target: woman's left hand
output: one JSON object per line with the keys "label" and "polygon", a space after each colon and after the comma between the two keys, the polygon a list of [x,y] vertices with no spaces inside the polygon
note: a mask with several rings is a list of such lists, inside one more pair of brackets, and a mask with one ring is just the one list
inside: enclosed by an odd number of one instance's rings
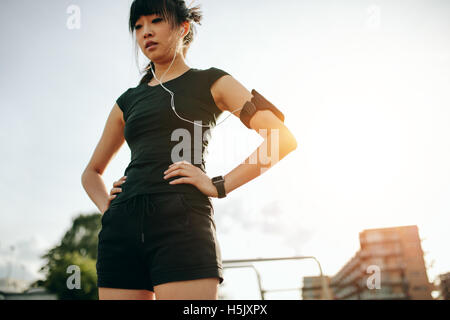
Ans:
{"label": "woman's left hand", "polygon": [[198,188],[201,192],[207,196],[214,197],[218,197],[218,193],[216,188],[209,177],[199,168],[184,160],[179,162],[174,163],[168,167],[168,168],[164,173],[164,179],[166,180],[171,177],[178,176],[183,176],[179,178],[168,183],[172,185],[179,184],[191,184]]}

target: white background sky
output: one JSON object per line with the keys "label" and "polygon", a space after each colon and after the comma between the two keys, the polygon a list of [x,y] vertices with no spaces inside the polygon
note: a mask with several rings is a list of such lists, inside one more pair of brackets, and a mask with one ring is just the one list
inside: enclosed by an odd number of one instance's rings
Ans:
{"label": "white background sky", "polygon": [[[215,66],[228,72],[249,89],[256,89],[281,109],[286,117],[286,123],[298,140],[299,148],[261,176],[233,192],[226,199],[214,199],[217,232],[224,260],[297,255],[314,255],[320,260],[325,274],[334,275],[359,249],[358,233],[365,229],[410,225],[418,225],[427,264],[435,263],[427,270],[431,282],[438,274],[450,271],[449,243],[450,181],[450,3],[446,1],[364,1],[310,1],[202,0],[204,19],[188,55],[188,66],[203,69]],[[39,255],[59,242],[76,215],[98,211],[81,186],[81,175],[101,135],[107,116],[118,97],[128,88],[136,86],[140,78],[134,58],[132,40],[127,28],[130,0],[110,1],[2,0],[0,6],[0,82],[2,106],[0,145],[1,149],[0,278],[5,277],[12,263],[12,277],[29,279],[38,277]],[[261,139],[232,116],[214,130],[207,161],[208,176],[225,175],[247,157],[261,143]],[[301,277],[319,274],[313,262],[302,261],[291,265],[279,263],[269,270],[260,265],[265,288],[301,286]],[[226,274],[225,291],[237,298],[258,298],[254,282],[240,281],[250,288],[237,295],[237,279],[254,277],[251,272],[229,270]],[[126,143],[103,175],[108,188],[122,176],[131,156]],[[66,8],[76,4],[81,10],[81,28],[72,30],[65,26],[70,15]],[[269,297],[296,298],[299,294],[287,293]],[[141,55],[141,67],[146,62]],[[10,245],[16,248],[12,255]]]}

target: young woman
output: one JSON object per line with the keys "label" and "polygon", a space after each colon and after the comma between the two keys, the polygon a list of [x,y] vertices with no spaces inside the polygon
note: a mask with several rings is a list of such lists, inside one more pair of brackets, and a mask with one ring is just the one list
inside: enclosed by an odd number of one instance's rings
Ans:
{"label": "young woman", "polygon": [[[186,53],[193,39],[194,23],[200,23],[202,15],[198,7],[188,8],[183,0],[135,0],[131,7],[129,26],[141,51],[151,62],[139,85],[124,92],[117,100],[110,113],[100,140],[82,176],[83,188],[102,213],[102,226],[99,236],[97,268],[99,299],[218,299],[218,285],[224,281],[220,247],[217,241],[213,207],[211,197],[222,197],[262,174],[263,165],[258,161],[250,164],[249,159],[257,159],[261,146],[243,163],[220,179],[208,177],[205,172],[204,156],[211,136],[209,131],[216,125],[216,119],[226,110],[239,118],[243,106],[254,97],[243,85],[226,72],[218,68],[198,69],[189,67],[185,62]],[[280,119],[268,110],[258,110],[251,118],[247,126],[257,131],[263,129],[277,131],[279,144],[277,148],[280,160],[297,147],[296,140]],[[131,161],[125,171],[125,176],[115,183],[108,195],[102,176],[108,164],[126,140],[131,150]],[[270,143],[270,135],[264,137],[266,145]]]}

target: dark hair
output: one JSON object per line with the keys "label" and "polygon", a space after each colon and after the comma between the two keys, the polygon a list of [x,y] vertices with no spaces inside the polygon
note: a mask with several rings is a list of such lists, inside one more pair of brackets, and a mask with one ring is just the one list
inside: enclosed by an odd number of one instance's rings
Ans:
{"label": "dark hair", "polygon": [[[189,33],[183,38],[183,56],[187,56],[186,55],[191,43],[193,42],[194,36],[197,33],[193,21],[201,25],[202,13],[199,5],[188,9],[184,0],[134,0],[131,6],[130,12],[129,25],[130,33],[134,34],[136,23],[141,16],[156,14],[162,16],[167,22],[168,20],[173,30],[174,29],[186,21],[190,22],[190,28]],[[144,75],[139,84],[147,83],[151,81],[154,76],[149,68],[151,64],[154,70],[154,62],[150,62],[141,73],[147,70],[146,74]],[[136,58],[137,56],[137,46],[136,48]]]}

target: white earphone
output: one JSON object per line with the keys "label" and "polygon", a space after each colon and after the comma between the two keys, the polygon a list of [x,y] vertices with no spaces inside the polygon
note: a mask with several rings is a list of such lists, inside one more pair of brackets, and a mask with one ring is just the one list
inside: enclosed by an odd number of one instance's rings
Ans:
{"label": "white earphone", "polygon": [[[157,78],[155,74],[151,64],[150,63],[150,67],[154,77],[166,91],[168,91],[171,96],[171,106],[177,117],[184,121],[186,121],[198,126],[205,127],[209,127],[211,126],[203,125],[199,124],[179,116],[175,109],[174,100],[174,93],[165,87],[161,81],[165,75],[170,69],[175,59],[178,47],[178,43],[177,41],[177,46],[175,52],[175,54],[169,67],[161,77],[161,80]],[[217,126],[225,121],[230,116],[234,113],[242,109],[243,109],[243,107],[230,113],[230,115],[228,116],[222,121],[218,124],[215,125]],[[185,30],[184,28],[180,31],[179,36],[180,39],[183,34]]]}

